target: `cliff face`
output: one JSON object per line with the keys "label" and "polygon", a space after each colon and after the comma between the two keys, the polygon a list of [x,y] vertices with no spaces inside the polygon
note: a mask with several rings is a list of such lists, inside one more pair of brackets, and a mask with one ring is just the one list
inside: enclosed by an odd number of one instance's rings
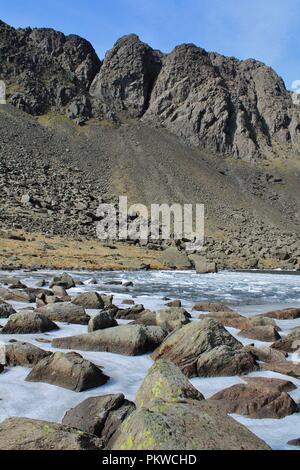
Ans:
{"label": "cliff face", "polygon": [[248,161],[277,156],[286,157],[291,153],[298,154],[300,145],[300,114],[283,82],[272,69],[259,62],[252,60],[241,61],[208,52],[192,44],[179,45],[169,54],[163,54],[144,43],[135,35],[126,36],[118,40],[114,46],[106,55],[102,65],[91,44],[76,35],[67,36],[50,29],[15,29],[1,22],[0,27],[0,76],[7,83],[10,102],[17,107],[34,115],[44,114],[51,110],[60,112],[81,123],[92,117],[120,122],[126,115],[132,118],[140,118],[153,125],[164,127],[190,144],[224,156],[231,156]]}

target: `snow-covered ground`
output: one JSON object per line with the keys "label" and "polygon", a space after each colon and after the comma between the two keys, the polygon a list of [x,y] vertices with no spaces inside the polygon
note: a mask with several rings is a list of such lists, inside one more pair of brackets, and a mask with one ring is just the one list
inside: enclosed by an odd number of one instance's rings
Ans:
{"label": "snow-covered ground", "polygon": [[[166,296],[172,299],[181,299],[185,308],[196,318],[200,312],[192,312],[192,307],[195,302],[201,300],[224,300],[243,315],[250,316],[276,309],[290,307],[300,307],[300,276],[251,273],[223,273],[208,275],[199,275],[189,272],[144,271],[140,272],[75,272],[71,273],[76,280],[87,281],[94,276],[98,281],[97,285],[83,285],[67,291],[72,296],[81,291],[96,290],[101,293],[114,294],[114,304],[124,307],[121,300],[133,298],[136,303],[142,303],[145,307],[153,310],[161,308],[167,303],[162,298]],[[135,394],[152,363],[150,355],[131,357],[108,353],[79,351],[82,356],[103,367],[110,379],[106,385],[79,393],[43,383],[31,383],[24,380],[30,370],[22,367],[8,368],[0,375],[0,422],[11,416],[22,416],[53,421],[60,421],[68,409],[75,406],[87,397],[119,392],[124,393],[128,399],[134,400]],[[245,417],[234,415],[235,419],[245,425],[274,449],[294,449],[286,442],[300,437],[300,413],[279,420],[271,419],[250,419]],[[38,338],[52,340],[52,338],[83,333],[87,331],[87,326],[59,324],[60,329],[46,334],[26,335],[3,335],[0,340],[7,342],[12,338],[29,342],[48,350],[52,350],[51,344],[38,342]],[[222,378],[192,378],[191,383],[202,392],[206,398],[223,389],[237,383],[242,383],[242,379],[234,377]],[[35,286],[36,282],[42,279],[49,280],[54,272],[44,271],[29,273],[19,271],[15,273],[0,272],[0,276],[5,275],[17,275],[27,286]],[[291,396],[299,403],[300,395],[300,380],[268,371],[249,374],[253,376],[274,377],[290,380],[297,386],[297,390],[291,392]],[[300,319],[277,322],[282,330],[281,334],[287,334],[290,329],[300,325]],[[133,287],[128,287],[106,284],[115,279],[125,279],[133,282]],[[10,302],[18,310],[29,305],[25,303]],[[242,339],[243,344],[255,343],[253,340]],[[229,327],[230,332],[236,336],[238,331]],[[91,315],[97,314],[96,310],[86,310]],[[0,320],[0,324],[4,325],[7,320]],[[255,341],[258,345],[263,343]]]}

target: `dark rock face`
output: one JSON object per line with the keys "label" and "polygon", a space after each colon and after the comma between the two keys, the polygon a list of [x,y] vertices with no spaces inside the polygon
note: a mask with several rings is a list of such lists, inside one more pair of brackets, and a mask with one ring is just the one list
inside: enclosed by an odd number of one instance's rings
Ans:
{"label": "dark rock face", "polygon": [[115,395],[107,395],[96,397],[92,397],[85,400],[77,406],[66,413],[62,421],[63,425],[79,429],[85,432],[98,436],[106,445],[120,425],[135,409],[135,404],[125,399],[124,394],[117,394]]}
{"label": "dark rock face", "polygon": [[74,352],[68,353],[56,353],[43,359],[36,364],[26,379],[26,381],[33,382],[44,382],[79,392],[85,390],[105,384],[109,378],[95,365],[78,354]]}
{"label": "dark rock face", "polygon": [[37,115],[54,109],[81,123],[93,116],[116,120],[118,113],[125,113],[134,118],[142,117],[145,121],[163,126],[193,145],[224,155],[231,155],[246,160],[258,159],[271,154],[279,155],[283,148],[289,151],[296,150],[300,140],[299,122],[300,115],[282,81],[272,69],[255,60],[242,61],[206,51],[192,44],[179,45],[169,54],[165,55],[144,43],[134,34],[122,37],[106,55],[102,65],[90,43],[75,35],[67,36],[51,29],[15,29],[0,22],[0,53],[5,59],[1,64],[1,77],[6,81],[9,101],[22,110]]}
{"label": "dark rock face", "polygon": [[35,29],[28,28],[24,29],[15,29],[1,22],[0,27],[0,54],[6,60],[1,62],[1,78],[6,81],[8,96],[11,103],[26,112],[36,115],[43,114],[50,110],[62,112],[69,106],[75,106],[78,101],[85,106],[80,114],[89,116],[87,92],[90,84],[100,67],[101,63],[91,45],[85,40],[75,35],[66,36],[59,32],[47,28]]}
{"label": "dark rock face", "polygon": [[173,132],[180,135],[194,145],[198,145],[223,154],[229,154],[247,160],[259,158],[265,153],[276,151],[275,147],[284,144],[291,147],[299,142],[299,114],[293,105],[290,94],[286,90],[283,82],[272,69],[259,62],[252,60],[240,61],[212,53],[208,53],[192,44],[185,44],[175,48],[165,59],[163,67],[154,87],[145,119],[156,120]]}
{"label": "dark rock face", "polygon": [[99,73],[95,78],[92,84],[90,91],[91,95],[106,105],[113,111],[127,111],[133,117],[139,117],[143,114],[147,107],[154,82],[159,74],[162,64],[162,54],[145,44],[135,35],[129,35],[122,38],[117,41],[112,50],[107,53]]}
{"label": "dark rock face", "polygon": [[6,420],[0,424],[0,449],[3,450],[75,450],[99,450],[103,448],[103,444],[101,440],[95,436],[55,423],[25,418],[14,417]]}

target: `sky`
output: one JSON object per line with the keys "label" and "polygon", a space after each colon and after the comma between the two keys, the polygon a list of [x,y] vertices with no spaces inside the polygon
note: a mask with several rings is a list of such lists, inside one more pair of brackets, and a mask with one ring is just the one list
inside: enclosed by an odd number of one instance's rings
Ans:
{"label": "sky", "polygon": [[67,34],[77,34],[89,40],[96,50],[100,58],[103,58],[106,51],[111,48],[118,38],[126,34],[133,33],[138,34],[143,41],[164,52],[170,52],[176,45],[184,43],[193,43],[210,51],[215,51],[228,56],[234,56],[240,59],[255,58],[274,68],[285,81],[287,88],[291,89],[293,81],[300,80],[300,62],[299,58],[300,42],[300,0],[119,0],[26,0],[26,8],[23,0],[0,0],[0,19],[15,27],[51,27]]}

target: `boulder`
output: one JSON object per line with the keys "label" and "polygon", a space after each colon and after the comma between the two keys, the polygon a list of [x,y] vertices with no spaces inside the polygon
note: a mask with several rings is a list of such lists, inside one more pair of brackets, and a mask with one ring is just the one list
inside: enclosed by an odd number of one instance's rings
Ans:
{"label": "boulder", "polygon": [[156,325],[161,327],[167,331],[170,332],[183,326],[189,323],[190,314],[182,308],[171,307],[166,309],[160,310],[156,312]]}
{"label": "boulder", "polygon": [[197,260],[195,263],[195,267],[196,273],[200,274],[204,274],[217,273],[218,271],[217,264],[214,262],[209,262],[205,260]]}
{"label": "boulder", "polygon": [[114,314],[114,318],[119,319],[130,320],[134,320],[138,319],[141,313],[141,312],[145,312],[144,306],[140,304],[136,305],[135,304],[132,308],[124,309],[118,309],[118,311]]}
{"label": "boulder", "polygon": [[288,308],[286,309],[273,311],[266,313],[258,315],[258,316],[262,316],[276,319],[281,320],[290,320],[300,318],[300,308]]}
{"label": "boulder", "polygon": [[281,362],[285,360],[287,356],[287,354],[278,350],[272,349],[272,347],[266,346],[261,346],[257,347],[252,345],[248,345],[244,348],[251,353],[257,360],[265,362]]}
{"label": "boulder", "polygon": [[286,336],[274,342],[271,347],[275,350],[282,351],[288,353],[293,353],[297,351],[300,352],[300,330],[298,329],[294,329],[296,330],[292,331]]}
{"label": "boulder", "polygon": [[4,349],[6,365],[10,367],[19,366],[28,367],[32,367],[37,364],[40,360],[52,354],[52,353],[48,351],[44,351],[43,349],[39,348],[32,344],[24,342],[16,341],[12,341],[4,345]]}
{"label": "boulder", "polygon": [[167,307],[171,307],[180,308],[181,306],[181,300],[172,300],[174,301],[167,302],[166,305]]}
{"label": "boulder", "polygon": [[220,323],[212,319],[205,319],[205,320],[193,322],[170,334],[162,344],[153,352],[152,357],[155,360],[162,358],[174,362],[187,376],[197,376],[197,363],[202,354],[206,353],[219,346],[225,345],[236,351],[243,347]]}
{"label": "boulder", "polygon": [[0,300],[0,318],[7,318],[11,315],[16,313],[15,309],[9,304],[7,302],[3,301]]}
{"label": "boulder", "polygon": [[28,310],[30,311],[25,311],[19,312],[10,316],[7,322],[0,333],[4,334],[25,334],[42,333],[58,329],[57,325],[44,315],[35,311]]}
{"label": "boulder", "polygon": [[79,294],[71,301],[76,305],[77,305],[81,306],[85,308],[94,309],[103,309],[104,307],[104,303],[102,297],[96,292],[84,292]]}
{"label": "boulder", "polygon": [[52,288],[55,286],[59,286],[65,288],[63,289],[68,289],[72,288],[76,286],[74,279],[69,274],[65,273],[62,274],[53,276],[50,282],[50,288]]}
{"label": "boulder", "polygon": [[145,378],[136,395],[136,404],[140,407],[149,407],[152,402],[161,401],[170,403],[171,402],[181,402],[189,400],[187,399],[203,400],[204,398],[202,394],[196,389],[194,387],[187,378],[175,364],[169,361],[161,360],[157,360],[149,370]]}
{"label": "boulder", "polygon": [[[219,301],[214,301],[216,302],[198,302],[193,306],[193,310],[197,311],[216,312],[232,312],[233,314],[237,312],[235,312],[223,302]],[[239,316],[239,313],[235,315]]]}
{"label": "boulder", "polygon": [[191,268],[191,263],[185,251],[179,251],[177,247],[171,246],[164,250],[158,254],[158,259],[169,268],[174,269],[186,270]]}
{"label": "boulder", "polygon": [[38,362],[32,369],[28,376],[26,377],[26,381],[33,382],[44,382],[68,389],[78,392],[103,385],[110,379],[101,370],[101,369],[75,352],[65,353],[58,352],[46,357]]}
{"label": "boulder", "polygon": [[296,439],[295,439],[288,441],[288,445],[298,447],[300,446],[300,438]]}
{"label": "boulder", "polygon": [[178,451],[185,450],[269,450],[268,446],[245,427],[221,411],[219,407],[211,401],[188,400],[187,402],[156,403],[149,407],[138,408],[123,422],[114,435],[108,445],[108,449],[113,450],[131,451],[140,450],[157,450],[161,451],[170,450]]}
{"label": "boulder", "polygon": [[238,384],[230,387],[217,393],[210,398],[210,400],[216,401],[223,411],[230,414],[234,413],[247,416],[254,419],[258,418],[263,419],[267,418],[272,419],[281,418],[298,412],[298,406],[287,393],[276,390],[270,390],[265,388],[257,387],[253,384],[250,385]]}
{"label": "boulder", "polygon": [[198,318],[200,319],[207,318],[213,318],[219,321],[223,326],[235,328],[240,330],[245,329],[251,328],[255,326],[261,326],[270,325],[276,327],[277,331],[281,329],[276,325],[276,321],[270,318],[260,317],[256,317],[248,318],[241,315],[235,312],[226,312],[228,311],[223,312],[209,312],[205,314],[200,314]]}
{"label": "boulder", "polygon": [[282,374],[297,378],[299,379],[300,377],[300,363],[294,363],[291,361],[283,361],[285,362],[281,362],[261,363],[260,365],[261,369],[266,370],[268,370]]}
{"label": "boulder", "polygon": [[281,338],[277,330],[274,326],[268,325],[266,326],[254,326],[250,328],[246,329],[243,330],[238,333],[238,336],[256,340],[270,342],[275,341]]}
{"label": "boulder", "polygon": [[12,290],[4,288],[0,288],[0,299],[6,301],[28,302],[34,302],[35,300],[29,295],[27,291],[18,289]]}
{"label": "boulder", "polygon": [[71,410],[67,411],[62,421],[63,425],[79,429],[84,432],[97,435],[106,445],[121,424],[135,409],[135,404],[125,399],[124,394],[116,394],[114,395],[107,395],[88,398]]}
{"label": "boulder", "polygon": [[71,301],[71,297],[68,294],[65,288],[61,286],[56,286],[56,285],[52,287],[52,291],[55,296],[62,299],[64,301]]}
{"label": "boulder", "polygon": [[262,389],[266,389],[270,391],[287,392],[293,391],[293,390],[297,389],[296,385],[291,382],[286,380],[280,379],[261,377],[253,377],[243,376],[242,379],[244,381],[249,385],[257,389],[261,388]]}
{"label": "boulder", "polygon": [[104,310],[104,311],[100,312],[98,315],[91,318],[88,324],[88,333],[93,332],[95,331],[118,326],[118,325],[117,321],[113,318],[112,318],[110,314]]}
{"label": "boulder", "polygon": [[196,365],[197,375],[200,377],[206,377],[229,376],[240,375],[255,371],[259,369],[254,356],[245,349],[246,348],[236,350],[226,345],[222,345],[214,348],[213,349],[201,354],[197,361]]}
{"label": "boulder", "polygon": [[68,302],[63,303],[50,304],[43,307],[37,309],[37,312],[41,313],[51,320],[55,321],[64,322],[72,324],[78,324],[87,325],[91,317],[87,315],[84,308]]}
{"label": "boulder", "polygon": [[52,450],[99,450],[103,448],[103,444],[101,440],[95,436],[56,423],[31,419],[27,418],[14,417],[7,419],[0,424],[0,450]]}
{"label": "boulder", "polygon": [[[109,352],[132,356],[144,354],[151,352],[157,344],[155,340],[155,331],[160,334],[159,340],[165,337],[165,334],[160,327],[145,327],[141,325],[121,325],[116,327],[95,331],[96,332],[81,335],[62,338],[55,338],[52,342],[53,347],[65,349],[75,349],[85,351],[98,351]],[[156,328],[154,330],[149,328]]]}
{"label": "boulder", "polygon": [[135,303],[133,299],[124,299],[122,302],[122,304],[127,305],[135,305]]}

